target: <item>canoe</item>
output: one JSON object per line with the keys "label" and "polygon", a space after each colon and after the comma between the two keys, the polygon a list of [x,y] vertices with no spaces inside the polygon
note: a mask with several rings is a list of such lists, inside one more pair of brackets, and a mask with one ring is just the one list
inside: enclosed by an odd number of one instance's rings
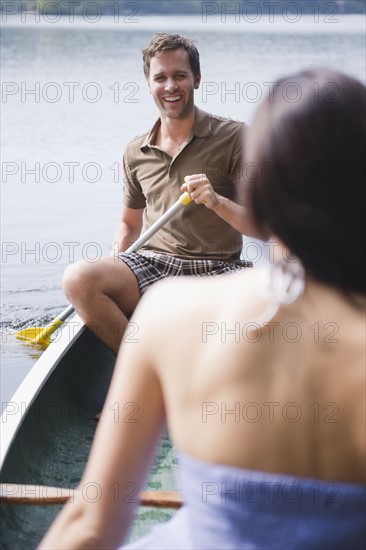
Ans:
{"label": "canoe", "polygon": [[[83,473],[96,427],[95,414],[100,411],[103,405],[115,364],[115,354],[94,337],[77,316],[64,325],[54,341],[41,356],[3,411],[1,418],[0,482],[4,483],[51,486],[68,488],[76,487]],[[36,547],[62,506],[39,506],[2,504],[0,508],[1,550],[30,550]],[[161,442],[153,469],[146,488],[150,490],[175,490],[174,455],[169,439],[166,435]],[[153,524],[169,519],[174,511],[165,509],[140,508],[129,540],[133,540],[149,531]]]}

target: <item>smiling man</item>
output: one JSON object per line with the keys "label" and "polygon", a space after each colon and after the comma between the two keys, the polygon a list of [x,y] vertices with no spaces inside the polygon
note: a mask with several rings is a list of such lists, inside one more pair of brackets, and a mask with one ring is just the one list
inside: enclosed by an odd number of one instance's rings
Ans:
{"label": "smiling man", "polygon": [[[127,146],[124,156],[125,186],[121,218],[114,238],[115,248],[113,257],[102,258],[98,263],[79,262],[68,267],[64,277],[64,291],[82,319],[105,344],[117,352],[127,324],[127,317],[134,309],[143,293],[155,282],[169,276],[193,275],[200,276],[214,275],[238,271],[252,264],[240,259],[243,234],[260,237],[245,208],[235,203],[236,187],[240,174],[243,123],[208,114],[194,106],[194,91],[199,88],[201,77],[199,54],[193,42],[183,36],[157,33],[143,52],[144,71],[150,91],[161,115],[150,131],[132,140]],[[165,212],[178,198],[182,191],[187,191],[194,202],[182,211],[143,246],[138,253],[126,254],[125,250]]]}

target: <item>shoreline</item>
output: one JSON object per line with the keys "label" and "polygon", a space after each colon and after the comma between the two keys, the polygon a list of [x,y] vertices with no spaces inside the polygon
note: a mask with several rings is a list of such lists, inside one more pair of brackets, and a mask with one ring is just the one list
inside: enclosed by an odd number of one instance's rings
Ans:
{"label": "shoreline", "polygon": [[[189,15],[125,15],[121,14],[109,15],[88,14],[84,15],[66,15],[31,12],[20,12],[9,16],[2,11],[1,16],[1,29],[18,27],[24,29],[38,28],[57,29],[70,28],[88,30],[111,30],[131,32],[138,31],[155,31],[158,26],[161,31],[188,30],[191,34],[197,29],[206,31],[239,32],[254,32],[290,34],[295,32],[318,33],[365,33],[365,14],[337,14],[333,15],[321,13],[303,14],[274,15],[263,12],[255,18],[245,18],[236,14],[205,16],[193,14]],[[174,17],[174,25],[172,29],[172,17]]]}

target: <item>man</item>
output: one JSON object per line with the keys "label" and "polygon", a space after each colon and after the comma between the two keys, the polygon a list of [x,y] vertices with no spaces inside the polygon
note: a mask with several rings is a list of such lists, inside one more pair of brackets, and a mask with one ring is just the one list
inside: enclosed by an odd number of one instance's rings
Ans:
{"label": "man", "polygon": [[[117,245],[117,256],[103,258],[97,263],[79,262],[68,267],[65,273],[63,284],[65,293],[82,319],[105,344],[117,352],[128,322],[127,315],[133,311],[144,291],[156,281],[167,276],[190,275],[213,275],[242,269],[252,264],[240,260],[242,233],[258,236],[244,207],[232,202],[235,195],[235,178],[239,177],[243,124],[210,115],[196,108],[194,104],[194,90],[199,88],[201,77],[199,55],[193,42],[181,36],[157,33],[143,52],[144,70],[150,91],[161,115],[150,132],[134,139],[128,144],[124,156],[125,181],[122,214],[114,240]],[[124,250],[174,203],[183,191],[187,191],[195,204],[190,204],[152,238],[137,254],[123,254]]]}

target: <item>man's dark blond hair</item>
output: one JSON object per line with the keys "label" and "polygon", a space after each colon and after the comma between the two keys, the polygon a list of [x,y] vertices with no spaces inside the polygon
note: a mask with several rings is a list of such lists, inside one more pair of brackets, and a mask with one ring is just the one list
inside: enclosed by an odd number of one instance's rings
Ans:
{"label": "man's dark blond hair", "polygon": [[194,77],[200,75],[200,66],[199,53],[193,41],[178,34],[156,33],[151,40],[147,47],[142,50],[143,56],[143,65],[145,77],[149,77],[151,59],[159,52],[180,49],[186,50],[188,54],[190,66],[193,73]]}

